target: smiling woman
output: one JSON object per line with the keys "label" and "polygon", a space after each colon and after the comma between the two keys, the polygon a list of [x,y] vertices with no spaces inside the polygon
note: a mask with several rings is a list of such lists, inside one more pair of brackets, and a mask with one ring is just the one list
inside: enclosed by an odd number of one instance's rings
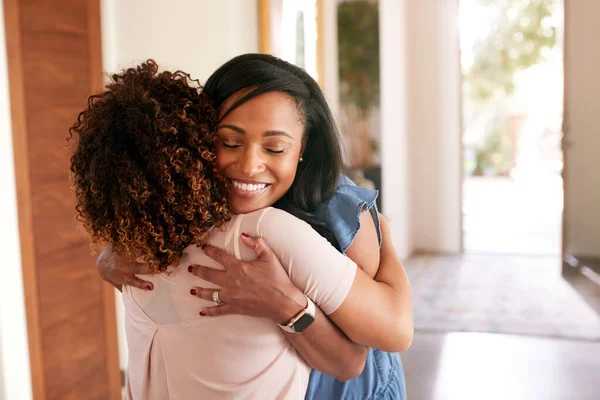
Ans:
{"label": "smiling woman", "polygon": [[225,103],[222,113],[223,117],[218,127],[219,141],[217,148],[217,160],[220,170],[233,184],[229,186],[230,194],[229,198],[231,210],[237,214],[242,214],[272,205],[285,194],[293,183],[303,148],[302,142],[304,126],[298,117],[299,110],[290,96],[281,92],[271,92],[252,99],[228,112],[235,98]]}
{"label": "smiling woman", "polygon": [[[207,81],[203,91],[213,102],[219,111],[218,127],[221,141],[217,148],[217,162],[226,177],[238,183],[237,188],[231,188],[230,208],[235,212],[247,213],[259,207],[272,206],[282,209],[307,222],[334,245],[338,242],[324,223],[315,218],[315,213],[322,202],[334,196],[343,166],[340,137],[326,100],[317,82],[304,71],[278,58],[266,55],[246,54],[232,59],[216,71]],[[266,184],[265,192],[249,198],[242,196],[244,184]]]}

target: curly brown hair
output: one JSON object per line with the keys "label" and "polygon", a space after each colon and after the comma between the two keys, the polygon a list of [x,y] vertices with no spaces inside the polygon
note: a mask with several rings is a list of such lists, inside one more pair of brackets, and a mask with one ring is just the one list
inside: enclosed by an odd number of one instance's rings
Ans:
{"label": "curly brown hair", "polygon": [[191,244],[200,244],[206,239],[211,229],[230,219],[227,203],[226,181],[217,171],[214,148],[217,140],[216,127],[217,115],[208,98],[202,94],[200,84],[184,72],[160,72],[157,64],[151,59],[142,64],[113,75],[104,92],[91,96],[88,100],[86,109],[79,114],[76,123],[69,129],[70,139],[78,137],[76,148],[71,158],[70,170],[77,201],[77,218],[89,235],[93,244],[103,242],[121,254],[143,258],[159,272],[179,262],[183,249]]}

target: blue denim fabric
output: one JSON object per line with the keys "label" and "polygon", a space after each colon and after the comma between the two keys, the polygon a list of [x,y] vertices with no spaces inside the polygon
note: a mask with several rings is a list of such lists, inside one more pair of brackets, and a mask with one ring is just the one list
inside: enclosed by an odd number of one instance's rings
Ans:
{"label": "blue denim fabric", "polygon": [[376,205],[376,200],[378,196],[378,191],[366,189],[358,186],[351,180],[345,176],[341,176],[337,186],[337,190],[333,197],[326,202],[320,205],[316,211],[316,218],[325,223],[329,230],[334,234],[343,253],[349,248],[360,228],[360,212],[368,210],[373,217],[378,234],[379,243],[381,244],[381,234],[380,230],[378,212]]}
{"label": "blue denim fabric", "polygon": [[[339,381],[332,377],[314,370],[311,373],[305,400],[406,400],[406,391],[403,366],[397,353],[387,353],[373,348],[368,355],[363,373],[355,379],[345,382]],[[379,241],[381,245],[381,235],[379,227],[379,220],[375,202],[379,192],[359,187],[344,175],[339,181],[336,194],[327,202],[321,205],[317,213],[317,218],[326,224],[335,236],[342,252],[346,251],[352,243],[360,227],[359,218],[361,211],[369,210],[373,216],[379,236]]]}
{"label": "blue denim fabric", "polygon": [[315,370],[311,372],[305,400],[406,400],[406,390],[404,372],[400,358],[397,353],[387,353],[373,348],[367,358],[363,373],[358,377],[346,382],[339,381],[332,377]]}

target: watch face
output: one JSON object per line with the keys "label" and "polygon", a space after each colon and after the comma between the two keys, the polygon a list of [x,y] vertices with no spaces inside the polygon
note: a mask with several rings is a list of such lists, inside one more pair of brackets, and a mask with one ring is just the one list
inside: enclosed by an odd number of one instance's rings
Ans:
{"label": "watch face", "polygon": [[301,333],[309,326],[314,322],[314,319],[310,314],[306,313],[300,317],[293,325],[292,327],[295,332],[300,333]]}

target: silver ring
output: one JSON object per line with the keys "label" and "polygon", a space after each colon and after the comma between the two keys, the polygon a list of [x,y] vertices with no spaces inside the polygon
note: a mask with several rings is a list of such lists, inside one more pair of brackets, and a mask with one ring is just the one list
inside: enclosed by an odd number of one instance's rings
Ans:
{"label": "silver ring", "polygon": [[212,294],[212,301],[218,305],[222,304],[223,302],[220,298],[219,296],[220,290],[214,290]]}

